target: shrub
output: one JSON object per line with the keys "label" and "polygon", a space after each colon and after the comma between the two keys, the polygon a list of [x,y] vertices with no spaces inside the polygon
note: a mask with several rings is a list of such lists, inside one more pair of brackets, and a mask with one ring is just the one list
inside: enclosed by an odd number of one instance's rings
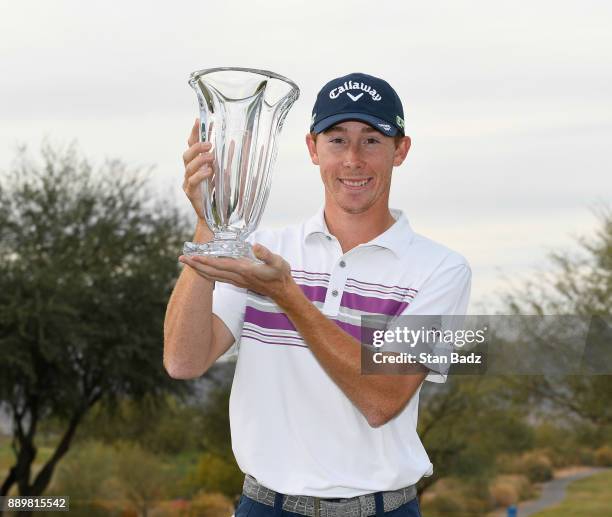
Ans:
{"label": "shrub", "polygon": [[430,513],[444,515],[454,515],[460,512],[465,512],[466,510],[463,498],[458,494],[438,494],[433,498],[426,502],[422,500],[423,514],[426,515]]}
{"label": "shrub", "polygon": [[519,473],[525,474],[531,482],[540,482],[547,481],[553,478],[552,463],[548,457],[540,452],[535,451],[523,454],[519,460],[518,467]]}
{"label": "shrub", "polygon": [[506,507],[519,501],[519,494],[516,488],[513,484],[506,481],[495,481],[490,488],[490,492],[493,502],[496,507]]}
{"label": "shrub", "polygon": [[498,480],[511,484],[516,490],[519,498],[519,500],[529,499],[535,496],[537,492],[534,488],[527,476],[518,474],[512,474],[510,475],[499,476]]}
{"label": "shrub", "polygon": [[577,461],[577,450],[576,445],[572,445],[568,443],[567,447],[563,448],[553,447],[547,447],[540,449],[541,453],[545,455],[550,460],[553,467],[556,468],[562,468],[571,465],[575,465]]}
{"label": "shrub", "polygon": [[116,469],[116,476],[120,483],[120,488],[123,495],[138,511],[143,513],[147,510],[154,507],[166,494],[165,490],[168,480],[167,469],[161,460],[154,455],[144,450],[137,444],[121,441],[115,445],[117,452]]}
{"label": "shrub", "polygon": [[595,465],[595,454],[593,450],[583,447],[579,447],[576,452],[576,458],[575,462],[580,465],[584,465],[589,466]]}
{"label": "shrub", "polygon": [[496,477],[491,483],[489,489],[489,502],[496,507],[509,505],[519,501],[532,498],[537,495],[537,491],[525,475],[515,474],[504,474]]}
{"label": "shrub", "polygon": [[598,449],[595,453],[595,464],[599,466],[608,467],[612,466],[612,447],[605,445]]}
{"label": "shrub", "polygon": [[187,487],[197,487],[197,489],[203,489],[209,492],[217,492],[225,495],[231,498],[242,492],[244,479],[244,475],[233,460],[231,461],[220,456],[208,452],[202,455],[198,464],[189,476],[186,483]]}
{"label": "shrub", "polygon": [[101,515],[107,515],[103,500],[114,500],[113,476],[114,472],[115,452],[111,447],[94,440],[90,440],[73,446],[59,466],[53,478],[49,493],[70,494],[70,506],[72,511],[93,516]]}
{"label": "shrub", "polygon": [[234,506],[231,499],[220,493],[207,493],[201,490],[192,500],[191,509],[189,513],[189,517],[230,517],[234,511]]}

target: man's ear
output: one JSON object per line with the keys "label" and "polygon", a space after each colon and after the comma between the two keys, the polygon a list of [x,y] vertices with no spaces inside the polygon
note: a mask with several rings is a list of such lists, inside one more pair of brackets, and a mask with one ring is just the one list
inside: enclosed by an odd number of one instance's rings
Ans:
{"label": "man's ear", "polygon": [[398,166],[402,164],[406,157],[410,149],[411,145],[411,140],[409,136],[404,136],[399,142],[395,149],[393,165]]}
{"label": "man's ear", "polygon": [[315,140],[310,133],[306,133],[306,143],[311,159],[312,163],[315,165],[319,165],[318,153],[317,152],[316,146],[316,142]]}

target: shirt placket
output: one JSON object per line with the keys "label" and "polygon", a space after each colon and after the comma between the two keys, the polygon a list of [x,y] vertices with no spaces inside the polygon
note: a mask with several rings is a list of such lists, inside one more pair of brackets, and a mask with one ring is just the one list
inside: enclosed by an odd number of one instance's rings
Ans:
{"label": "shirt placket", "polygon": [[347,257],[343,255],[338,241],[332,236],[325,237],[336,247],[336,259],[331,271],[325,300],[322,312],[327,316],[334,317],[338,315],[342,297],[348,276],[348,262]]}

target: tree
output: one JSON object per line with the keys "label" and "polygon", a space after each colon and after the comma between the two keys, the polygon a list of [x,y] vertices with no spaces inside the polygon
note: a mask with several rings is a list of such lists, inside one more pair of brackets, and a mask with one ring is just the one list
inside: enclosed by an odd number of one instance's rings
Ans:
{"label": "tree", "polygon": [[434,475],[422,478],[417,485],[419,495],[424,494],[440,477],[455,476],[466,483],[487,485],[495,470],[495,462],[498,454],[519,452],[529,449],[533,442],[533,433],[525,422],[525,410],[508,399],[503,380],[493,376],[473,375],[453,375],[452,370],[445,384],[432,386],[428,382],[421,392],[418,432],[434,468]]}
{"label": "tree", "polygon": [[[190,395],[192,383],[170,379],[163,367],[163,322],[166,304],[179,271],[177,259],[188,228],[176,212],[150,194],[145,177],[138,171],[129,171],[119,160],[108,160],[95,175],[87,161],[79,157],[74,144],[59,152],[46,143],[42,147],[42,167],[31,160],[25,148],[20,149],[15,164],[0,184],[0,404],[8,408],[14,422],[13,445],[15,460],[0,488],[0,495],[5,496],[16,483],[20,495],[39,495],[44,492],[60,459],[66,454],[79,424],[87,412],[98,402],[112,408],[121,396],[140,400],[146,395],[161,399],[167,394]],[[54,452],[32,480],[32,468],[37,452],[35,442],[38,424],[51,416],[66,424]]]}
{"label": "tree", "polygon": [[[509,314],[564,315],[576,315],[590,320],[593,326],[605,327],[599,331],[609,337],[612,323],[612,209],[605,206],[596,212],[600,224],[594,235],[577,237],[579,248],[578,253],[554,252],[550,254],[550,266],[546,271],[540,272],[517,289],[513,289],[503,297]],[[569,415],[597,427],[602,431],[601,436],[611,435],[612,419],[612,375],[584,375],[531,376],[509,379],[518,397],[528,402],[545,403],[547,408],[552,408],[562,412],[565,421]],[[608,338],[604,344],[607,348],[606,357],[610,358],[611,343]]]}

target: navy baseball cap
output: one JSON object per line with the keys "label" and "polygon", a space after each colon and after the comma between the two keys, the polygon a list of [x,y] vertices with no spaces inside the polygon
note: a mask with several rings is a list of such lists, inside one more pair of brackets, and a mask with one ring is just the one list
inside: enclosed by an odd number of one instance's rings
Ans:
{"label": "navy baseball cap", "polygon": [[359,73],[353,73],[334,79],[326,84],[319,92],[312,112],[310,132],[319,133],[342,121],[351,120],[358,120],[366,123],[387,136],[404,135],[404,114],[401,100],[393,88],[384,80],[367,74]]}

